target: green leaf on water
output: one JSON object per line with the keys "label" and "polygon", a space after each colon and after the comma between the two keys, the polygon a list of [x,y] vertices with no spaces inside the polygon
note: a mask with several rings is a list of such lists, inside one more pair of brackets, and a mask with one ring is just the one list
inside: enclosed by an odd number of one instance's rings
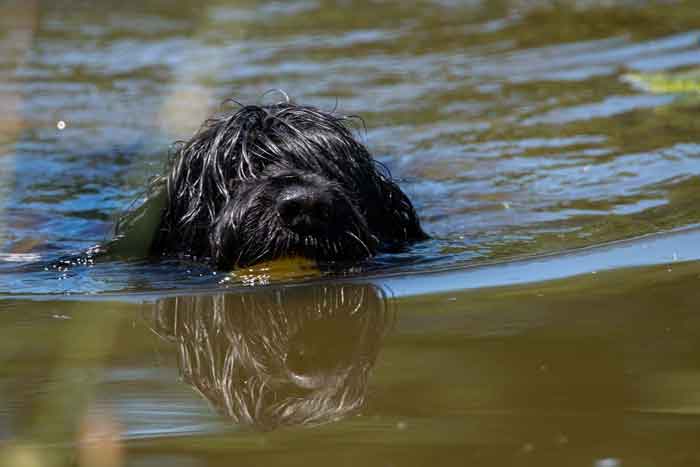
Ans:
{"label": "green leaf on water", "polygon": [[650,93],[665,94],[673,93],[680,94],[700,94],[700,69],[693,69],[695,70],[672,73],[632,73],[624,75],[622,79],[627,82],[638,88]]}

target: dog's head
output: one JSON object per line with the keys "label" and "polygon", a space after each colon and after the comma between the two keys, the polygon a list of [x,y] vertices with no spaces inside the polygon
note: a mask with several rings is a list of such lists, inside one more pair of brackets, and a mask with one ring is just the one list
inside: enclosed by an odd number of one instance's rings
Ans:
{"label": "dog's head", "polygon": [[381,249],[426,237],[408,198],[391,179],[387,171],[373,160],[365,147],[355,139],[346,124],[348,118],[325,112],[312,107],[283,103],[264,106],[245,106],[209,120],[192,139],[177,146],[167,179],[167,196],[159,230],[151,248],[157,253],[178,253],[211,259],[219,267],[243,266],[280,257],[298,255],[322,261],[353,261],[371,256]]}

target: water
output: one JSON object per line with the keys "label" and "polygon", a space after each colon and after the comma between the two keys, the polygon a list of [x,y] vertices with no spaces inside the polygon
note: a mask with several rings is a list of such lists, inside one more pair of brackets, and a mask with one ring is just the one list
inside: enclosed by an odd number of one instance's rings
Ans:
{"label": "water", "polygon": [[[699,462],[700,360],[697,354],[696,283],[699,279],[700,99],[692,86],[670,92],[644,85],[644,76],[692,72],[700,65],[700,11],[693,1],[590,1],[260,2],[145,1],[137,2],[7,2],[0,5],[0,330],[0,457],[2,465],[230,465],[316,464],[421,465],[427,463],[493,465],[693,465]],[[340,276],[284,276],[263,269],[224,274],[192,263],[139,261],[43,268],[48,262],[107,240],[117,214],[139,197],[150,177],[162,170],[171,142],[189,137],[226,97],[258,103],[269,89],[283,89],[297,101],[364,117],[367,130],[358,127],[358,135],[401,182],[433,238],[399,254],[381,255]]]}

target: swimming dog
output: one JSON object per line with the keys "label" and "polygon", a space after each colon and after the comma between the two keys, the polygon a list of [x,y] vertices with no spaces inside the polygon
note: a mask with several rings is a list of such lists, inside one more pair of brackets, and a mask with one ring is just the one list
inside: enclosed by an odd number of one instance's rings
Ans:
{"label": "swimming dog", "polygon": [[190,140],[175,144],[166,174],[151,182],[150,222],[143,222],[144,210],[128,213],[116,228],[116,241],[129,237],[143,243],[147,256],[182,256],[209,261],[218,268],[235,268],[283,257],[299,256],[322,262],[339,262],[358,261],[411,242],[427,238],[412,204],[383,165],[374,160],[364,145],[355,138],[348,122],[353,118],[287,101],[268,105],[243,105],[208,119]]}

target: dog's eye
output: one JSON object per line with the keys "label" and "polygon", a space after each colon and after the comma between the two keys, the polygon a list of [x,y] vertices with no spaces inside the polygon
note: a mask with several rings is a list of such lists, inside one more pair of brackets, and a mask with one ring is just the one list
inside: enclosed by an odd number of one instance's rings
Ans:
{"label": "dog's eye", "polygon": [[331,216],[331,214],[329,206],[324,204],[320,204],[322,205],[318,205],[314,213],[317,218],[321,221],[326,221],[330,220]]}
{"label": "dog's eye", "polygon": [[300,201],[292,199],[287,199],[282,203],[278,206],[278,210],[279,214],[282,218],[286,220],[290,220],[295,218],[301,213],[302,209],[302,204]]}

